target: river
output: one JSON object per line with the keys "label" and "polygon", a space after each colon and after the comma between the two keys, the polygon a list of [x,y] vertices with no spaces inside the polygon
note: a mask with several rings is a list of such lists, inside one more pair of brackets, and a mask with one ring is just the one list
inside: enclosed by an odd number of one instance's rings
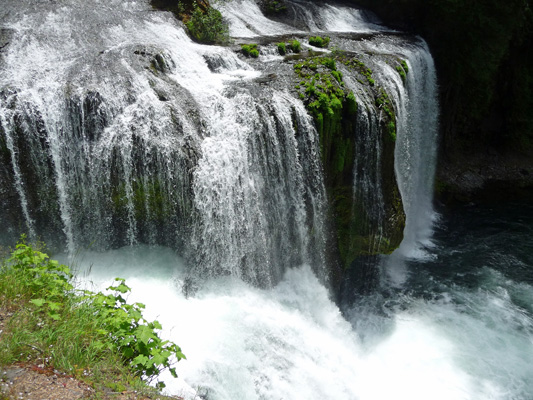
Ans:
{"label": "river", "polygon": [[362,291],[360,283],[345,285],[343,299],[338,306],[308,266],[294,266],[272,290],[261,290],[230,277],[210,279],[194,296],[187,298],[181,292],[187,266],[170,249],[142,247],[79,255],[76,263],[82,271],[91,265],[91,272],[84,280],[93,280],[99,288],[108,285],[115,276],[124,277],[133,289],[131,300],[145,302],[149,316],[163,323],[165,335],[180,345],[188,359],[178,363],[178,381],[165,375],[168,391],[193,399],[192,390],[211,399],[410,399],[503,399],[530,399],[533,395],[533,284],[533,209],[531,205],[517,203],[493,207],[468,206],[442,210],[429,247],[417,252],[418,258],[407,259],[397,253],[383,258]]}

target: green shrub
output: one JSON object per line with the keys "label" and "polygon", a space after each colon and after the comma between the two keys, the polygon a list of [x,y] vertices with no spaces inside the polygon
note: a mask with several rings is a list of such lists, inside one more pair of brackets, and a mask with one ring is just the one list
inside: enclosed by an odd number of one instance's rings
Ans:
{"label": "green shrub", "polygon": [[[157,378],[161,371],[168,369],[174,377],[176,373],[173,363],[185,357],[178,345],[161,339],[157,331],[162,328],[158,321],[149,322],[141,315],[145,305],[138,303],[128,304],[122,296],[130,290],[123,279],[117,278],[117,284],[108,288],[111,293],[76,290],[72,284],[73,275],[68,267],[50,259],[47,255],[28,246],[22,237],[9,259],[0,266],[0,305],[15,311],[0,339],[0,365],[37,359],[41,362],[85,380],[93,375],[95,385],[107,385],[105,379],[118,380],[121,376],[128,385],[132,382],[130,375],[139,381],[143,379],[149,382]],[[102,371],[112,371],[101,381],[96,376]],[[165,385],[160,381],[155,387],[161,388]]]}
{"label": "green shrub", "polygon": [[330,40],[330,38],[329,37],[325,37],[323,38],[319,36],[309,37],[309,44],[313,46],[321,48],[325,48],[328,47]]}
{"label": "green shrub", "polygon": [[285,55],[286,53],[286,44],[283,42],[277,44],[278,51],[280,55]]}
{"label": "green shrub", "polygon": [[291,50],[295,53],[299,53],[301,50],[301,44],[298,40],[294,39],[296,40],[292,40],[290,43]]}
{"label": "green shrub", "polygon": [[246,57],[250,57],[257,58],[259,55],[258,47],[257,44],[244,44],[240,46],[243,53]]}
{"label": "green shrub", "polygon": [[193,4],[194,8],[189,20],[186,25],[193,39],[199,42],[210,44],[216,43],[221,44],[225,44],[229,42],[229,29],[228,25],[222,16],[220,12],[212,7],[208,7],[206,11],[204,11],[194,2]]}
{"label": "green shrub", "polygon": [[123,295],[131,290],[125,283],[124,279],[116,278],[117,285],[106,288],[113,292],[109,294],[94,293],[85,290],[82,299],[90,302],[92,308],[98,313],[97,317],[102,323],[102,334],[108,337],[121,353],[125,363],[129,364],[138,376],[145,376],[151,379],[157,377],[162,370],[168,368],[173,377],[177,377],[176,371],[171,365],[171,357],[175,356],[178,360],[185,358],[178,346],[171,342],[162,340],[156,331],[163,328],[158,321],[148,322],[142,315],[142,310],[146,307],[141,303],[127,304]]}

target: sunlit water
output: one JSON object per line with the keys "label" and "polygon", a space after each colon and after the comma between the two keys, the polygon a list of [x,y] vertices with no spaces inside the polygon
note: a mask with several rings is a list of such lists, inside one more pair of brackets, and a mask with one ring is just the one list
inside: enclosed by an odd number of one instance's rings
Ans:
{"label": "sunlit water", "polygon": [[[409,227],[401,250],[360,276],[349,274],[338,304],[312,271],[320,271],[316,264],[286,266],[293,260],[313,260],[302,253],[314,246],[307,234],[305,207],[312,205],[315,231],[322,234],[322,211],[325,196],[316,156],[316,136],[302,103],[284,92],[270,93],[266,103],[243,85],[235,94],[226,90],[230,82],[258,77],[262,72],[229,48],[195,45],[169,14],[152,12],[146,2],[88,1],[52,2],[36,10],[30,0],[6,5],[13,37],[0,79],[15,103],[0,112],[9,152],[13,154],[14,187],[29,233],[38,232],[36,211],[52,189],[50,208],[41,211],[59,223],[50,230],[51,238],[63,234],[70,251],[96,240],[111,248],[111,243],[168,243],[183,234],[182,208],[194,206],[202,223],[194,225],[193,238],[181,238],[175,247],[200,255],[206,271],[212,271],[189,299],[183,295],[182,284],[197,265],[187,265],[172,249],[141,245],[104,252],[82,252],[71,261],[83,282],[102,290],[119,275],[134,289],[129,300],[145,303],[147,316],[164,324],[163,335],[179,344],[188,358],[178,363],[179,380],[163,375],[169,392],[190,399],[201,397],[212,400],[297,399],[525,399],[533,399],[533,307],[531,230],[533,211],[522,206],[507,210],[460,210],[433,227],[431,201],[435,142],[418,140],[436,135],[436,104],[425,104],[436,95],[433,65],[425,45],[384,36],[352,42],[353,51],[402,55],[410,67],[407,85],[420,89],[417,93],[407,90],[396,72],[385,62],[373,61],[375,74],[389,89],[399,115],[396,162]],[[304,29],[366,33],[380,28],[359,19],[361,13],[341,7],[311,5],[301,8],[298,27],[288,27],[262,17],[248,0],[219,6],[230,21],[233,36],[284,35]],[[111,121],[93,132],[102,141],[93,149],[86,141],[78,148],[64,94],[71,93],[75,105],[94,98]],[[166,201],[165,229],[155,222],[142,229],[133,199],[133,181],[164,182],[161,192]],[[108,208],[112,190],[111,167],[117,153],[125,204],[122,228],[115,232]],[[250,270],[280,271],[271,281],[272,289],[260,289],[242,282],[233,270],[243,254],[253,254],[246,262]],[[19,161],[11,132],[16,133],[16,111],[32,122],[25,135],[35,144],[32,156]],[[25,190],[34,183],[23,181],[21,165],[36,159],[36,175],[43,184],[32,208]],[[189,118],[187,99],[196,102],[206,131],[196,131],[196,121]],[[195,164],[177,150],[187,148],[186,137],[201,150],[201,158]],[[272,151],[261,157],[262,142],[255,142],[257,154],[247,148],[250,138],[267,137]],[[36,119],[46,127],[49,155],[40,151]],[[151,71],[149,57],[157,54],[168,63],[167,73]],[[297,143],[291,119],[295,114],[307,135],[304,143]],[[257,160],[265,160],[264,171],[288,171],[278,179],[256,170]],[[131,157],[134,148],[144,155],[157,153],[156,159]],[[194,205],[186,202],[189,187],[195,189]],[[224,62],[213,72],[206,60]],[[303,198],[305,180],[314,188]],[[171,134],[176,128],[175,114],[179,116],[178,136]],[[194,174],[183,178],[192,163]],[[136,178],[133,167],[144,166]],[[146,204],[146,214],[155,212]],[[242,21],[253,23],[253,31]]]}
{"label": "sunlit water", "polygon": [[504,210],[474,209],[455,210],[452,217],[445,214],[436,230],[431,260],[402,262],[400,267],[405,275],[402,286],[390,284],[391,265],[378,268],[379,282],[363,294],[353,291],[341,303],[342,313],[307,265],[288,270],[281,283],[271,290],[260,290],[228,277],[208,281],[193,297],[185,298],[180,288],[187,268],[176,254],[165,248],[126,248],[101,254],[89,253],[78,256],[77,265],[85,282],[92,280],[100,288],[109,285],[115,276],[124,277],[133,289],[130,300],[146,303],[148,318],[157,318],[164,326],[163,334],[180,345],[187,358],[178,364],[178,381],[164,375],[168,391],[192,399],[195,391],[209,399],[515,399],[531,399],[533,395],[533,274],[532,243],[528,240],[533,232],[533,209],[520,206]]}

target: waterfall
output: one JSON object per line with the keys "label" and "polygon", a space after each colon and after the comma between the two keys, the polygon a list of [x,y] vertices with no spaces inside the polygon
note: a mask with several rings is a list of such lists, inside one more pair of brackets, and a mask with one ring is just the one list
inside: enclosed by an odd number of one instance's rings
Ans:
{"label": "waterfall", "polygon": [[[12,32],[12,41],[1,53],[0,104],[1,161],[0,178],[7,186],[0,199],[6,210],[2,217],[13,232],[25,231],[71,253],[83,248],[100,250],[143,244],[169,246],[187,259],[192,277],[204,279],[226,274],[265,288],[277,284],[289,267],[308,263],[323,282],[329,280],[336,236],[331,227],[333,195],[329,191],[320,155],[321,140],[308,111],[295,91],[294,60],[278,56],[276,44],[280,36],[300,38],[304,50],[313,48],[306,43],[309,30],[332,33],[339,46],[363,59],[374,70],[375,88],[362,83],[355,72],[339,64],[346,86],[354,93],[359,106],[351,137],[355,151],[349,192],[355,200],[350,223],[369,237],[367,253],[377,254],[390,248],[392,230],[401,224],[391,193],[398,183],[406,215],[404,249],[424,240],[430,227],[432,178],[434,171],[436,123],[435,79],[431,58],[423,42],[388,31],[362,11],[343,6],[287,1],[289,17],[275,21],[266,17],[252,0],[238,0],[217,4],[229,22],[232,35],[249,40],[258,37],[264,42],[259,60],[244,59],[237,46],[206,46],[192,42],[178,22],[168,13],[153,13],[145,1],[77,2],[67,8],[51,5],[36,11],[28,0],[10,8],[3,25]],[[376,92],[382,88],[390,95],[395,112],[397,136],[394,164],[396,177],[385,159],[392,145],[383,138],[383,110],[376,106]],[[392,66],[405,59],[410,70],[404,82]]]}
{"label": "waterfall", "polygon": [[[371,68],[373,77],[385,90],[391,101],[395,111],[396,137],[394,151],[394,171],[406,218],[400,252],[407,257],[416,257],[422,255],[424,246],[430,245],[430,239],[435,216],[432,201],[437,149],[438,119],[439,112],[438,108],[436,74],[433,60],[425,42],[420,38],[408,40],[401,36],[393,34],[389,36],[380,36],[373,40],[358,41],[349,43],[349,49],[363,55],[363,59]],[[354,197],[366,205],[366,223],[373,237],[372,246],[379,247],[386,221],[387,213],[384,208],[391,199],[386,199],[383,189],[382,164],[383,142],[380,138],[379,121],[383,119],[383,109],[374,107],[374,99],[366,90],[359,88],[355,79],[347,77],[346,84],[354,90],[359,101],[365,107],[360,107],[358,117],[359,121],[356,136],[357,157],[354,167]],[[403,76],[398,71],[399,65],[392,63],[390,58],[403,61],[407,70]],[[379,53],[380,57],[372,56]]]}
{"label": "waterfall", "polygon": [[[202,275],[209,275],[215,271],[213,265],[218,264],[217,274],[221,270],[253,282],[268,286],[280,280],[286,267],[311,260],[308,255],[309,243],[306,207],[306,199],[318,206],[311,214],[320,222],[324,199],[320,178],[320,168],[318,164],[316,135],[309,118],[301,104],[287,94],[274,94],[267,104],[262,100],[258,102],[247,92],[234,94],[230,102],[226,97],[215,104],[207,127],[213,133],[202,142],[202,157],[194,174],[195,203],[199,218],[194,237],[195,251],[199,257],[195,266],[202,271]],[[306,159],[311,168],[303,168],[302,158]],[[320,232],[321,226],[311,223],[312,228]]]}
{"label": "waterfall", "polygon": [[[82,248],[78,266],[103,290],[116,275],[127,279],[133,290],[130,300],[144,302],[148,319],[157,319],[165,327],[162,336],[179,344],[188,358],[178,363],[178,381],[162,374],[172,394],[192,400],[204,395],[215,400],[253,399],[498,398],[521,393],[530,380],[527,359],[531,322],[523,307],[530,298],[527,283],[511,284],[507,276],[489,273],[490,286],[474,286],[490,267],[477,266],[465,275],[446,267],[457,264],[455,246],[445,260],[420,257],[442,249],[429,246],[434,214],[431,198],[435,165],[438,114],[434,65],[424,40],[386,29],[367,13],[344,5],[288,0],[286,16],[264,16],[260,2],[234,0],[215,4],[230,23],[234,44],[211,47],[190,41],[184,26],[169,13],[153,11],[146,0],[75,0],[35,5],[33,0],[23,0],[5,5],[0,30],[10,32],[9,42],[0,52],[0,219],[10,236],[25,232],[64,252],[62,262]],[[325,58],[336,59],[335,88],[344,108],[330,149],[321,119],[313,112],[298,65],[314,59],[312,80],[332,70]],[[377,285],[366,292],[347,278],[359,266],[377,275],[400,266],[415,272],[396,287]],[[353,268],[341,277],[352,297],[335,303],[341,266]],[[299,39],[303,52],[280,55],[277,44]],[[517,326],[503,352],[499,350],[504,324],[510,320]],[[246,58],[239,45],[257,41],[259,58]],[[331,36],[329,49],[309,45],[309,36]],[[492,368],[493,360],[508,355],[513,355],[503,367]],[[508,264],[510,271],[525,271],[525,265]],[[515,297],[521,300],[508,313],[504,311]],[[488,341],[479,341],[479,332],[487,333]],[[362,274],[362,284],[376,277]],[[483,356],[483,346],[492,350]]]}
{"label": "waterfall", "polygon": [[409,68],[404,81],[387,63],[381,65],[381,79],[388,82],[389,92],[393,97],[397,114],[397,139],[395,149],[395,170],[406,216],[406,226],[400,252],[406,257],[415,257],[423,255],[423,247],[431,244],[432,228],[436,215],[433,209],[433,191],[437,152],[438,117],[439,113],[437,94],[436,72],[432,57],[424,41],[420,39],[407,45],[403,44],[400,48],[382,43],[374,48],[382,53],[393,52],[402,56]]}
{"label": "waterfall", "polygon": [[395,168],[406,210],[407,222],[401,249],[408,256],[420,245],[425,246],[430,245],[433,221],[437,218],[432,205],[437,152],[438,119],[439,111],[437,95],[437,82],[434,64],[428,48],[424,45],[420,50],[409,54],[407,59],[409,67],[414,73],[407,75],[407,91],[406,95],[409,100],[405,112],[399,122],[399,131],[395,154],[396,163]]}
{"label": "waterfall", "polygon": [[[287,267],[304,263],[313,264],[317,274],[326,280],[323,232],[326,202],[315,127],[301,102],[285,91],[265,89],[258,98],[260,72],[241,59],[229,48],[200,46],[192,42],[170,15],[151,13],[144,2],[135,3],[127,10],[118,0],[110,5],[77,3],[78,8],[51,8],[43,15],[24,2],[26,17],[9,20],[15,36],[5,55],[2,79],[1,126],[7,145],[5,157],[12,167],[12,182],[26,227],[32,236],[38,236],[73,253],[84,246],[99,250],[141,243],[170,245],[186,256],[192,265],[192,274],[201,278],[228,274],[264,287],[278,283]],[[39,62],[19,64],[30,56]],[[54,241],[59,229],[63,236]],[[20,155],[24,146],[24,161]]]}
{"label": "waterfall", "polygon": [[18,152],[15,148],[15,146],[5,115],[0,115],[0,116],[5,138],[5,144],[8,151],[10,152],[12,161],[11,165],[13,170],[14,180],[14,184],[17,193],[20,199],[20,204],[26,225],[29,234],[31,239],[35,239],[35,233],[34,222],[29,213],[27,200],[21,173],[17,157]]}

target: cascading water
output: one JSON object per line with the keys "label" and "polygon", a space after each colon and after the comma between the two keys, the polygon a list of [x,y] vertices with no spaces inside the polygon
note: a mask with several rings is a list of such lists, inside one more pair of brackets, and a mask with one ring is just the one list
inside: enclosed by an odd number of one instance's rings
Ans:
{"label": "cascading water", "polygon": [[[24,18],[13,21],[10,27],[16,34],[28,33],[24,40],[13,42],[4,56],[5,72],[2,76],[2,125],[7,137],[12,136],[13,150],[6,157],[18,162],[21,173],[14,175],[21,198],[27,198],[26,224],[34,224],[40,237],[57,245],[58,241],[52,239],[61,229],[70,252],[88,244],[98,248],[143,242],[175,244],[183,236],[181,220],[190,206],[187,192],[189,176],[184,172],[192,168],[194,149],[190,139],[192,130],[190,121],[182,116],[188,112],[178,85],[168,91],[171,84],[142,73],[146,65],[163,68],[157,64],[158,57],[149,65],[150,51],[157,52],[155,46],[162,41],[156,27],[164,21],[146,21],[146,29],[141,33],[135,30],[135,24],[121,11],[95,3],[94,7],[63,9],[46,12],[28,12]],[[82,25],[87,29],[71,35],[80,18],[88,21]],[[141,212],[147,216],[142,222],[138,217]],[[123,21],[123,25],[116,25],[110,21]],[[20,60],[36,60],[21,65]]]}
{"label": "cascading water", "polygon": [[[314,131],[303,106],[288,95],[273,94],[268,110],[258,103],[247,93],[236,93],[233,101],[217,104],[218,110],[213,110],[213,120],[208,126],[212,133],[202,144],[202,157],[194,174],[195,203],[200,220],[195,232],[196,252],[201,256],[194,268],[203,270],[200,275],[207,276],[215,272],[213,265],[218,264],[227,274],[267,286],[280,280],[287,266],[300,264],[309,259],[307,252],[310,244],[307,232],[308,221],[314,230],[320,230],[324,195],[320,180],[320,170],[317,158],[309,160],[312,168],[303,168],[300,153],[307,155],[318,152]],[[317,206],[310,209],[314,221],[307,220],[305,198]],[[293,112],[296,118],[297,131],[293,126]]]}
{"label": "cascading water", "polygon": [[[57,233],[60,224],[69,252],[73,253],[82,246],[100,249],[140,243],[171,245],[186,255],[193,265],[192,273],[203,278],[220,274],[229,274],[263,286],[270,286],[278,281],[288,266],[313,261],[317,272],[325,279],[322,232],[325,198],[321,177],[316,136],[310,119],[301,103],[287,93],[265,90],[257,97],[258,86],[251,81],[261,75],[228,49],[193,44],[181,28],[158,15],[148,17],[142,9],[125,10],[119,2],[110,7],[97,3],[93,6],[78,5],[83,11],[67,8],[50,11],[50,24],[41,24],[42,14],[30,11],[24,19],[11,21],[13,32],[28,31],[28,39],[11,44],[5,55],[6,73],[3,79],[2,125],[7,144],[6,158],[14,167],[14,186],[19,197],[26,226],[46,240]],[[18,61],[30,53],[41,60],[36,68],[34,63],[18,68]],[[23,149],[16,146],[27,147],[33,156],[24,163],[18,156]],[[78,24],[80,17],[91,19],[89,24]],[[33,43],[46,40],[50,41],[37,48]],[[51,230],[48,219],[56,219]],[[311,240],[308,230],[316,232]]]}
{"label": "cascading water", "polygon": [[[398,111],[397,120],[397,140],[395,150],[395,169],[406,215],[406,228],[400,250],[404,255],[417,257],[416,253],[421,246],[428,245],[431,232],[432,224],[435,218],[432,202],[437,150],[438,116],[438,108],[436,84],[436,75],[433,61],[425,44],[421,43],[415,49],[410,46],[392,50],[404,56],[407,61],[408,68],[415,73],[407,73],[405,86],[389,65],[384,65],[382,72],[384,80],[391,76],[395,80],[390,84],[397,90],[391,90]],[[382,44],[375,49],[383,53],[391,50]]]}
{"label": "cascading water", "polygon": [[[406,216],[404,235],[400,250],[404,256],[420,256],[421,247],[428,244],[435,215],[432,204],[433,182],[435,172],[437,148],[438,116],[438,109],[435,68],[429,50],[422,40],[405,40],[399,36],[392,35],[374,40],[357,41],[343,44],[350,50],[363,54],[379,54],[383,57],[369,57],[367,63],[372,66],[373,74],[384,87],[396,110],[396,137],[394,155],[394,169]],[[369,205],[367,214],[369,229],[378,233],[374,236],[378,242],[384,225],[385,212],[383,208],[385,204],[381,179],[380,164],[382,145],[379,139],[381,133],[378,124],[384,112],[382,107],[375,109],[373,105],[374,99],[364,91],[358,90],[356,82],[349,78],[345,81],[354,91],[365,106],[359,112],[361,132],[356,143],[363,150],[358,152],[360,159],[356,161],[354,177],[354,196],[363,197],[363,203]],[[397,73],[397,69],[385,55],[399,58],[404,61],[407,71],[403,76]]]}
{"label": "cascading water", "polygon": [[[244,59],[237,47],[204,46],[191,42],[181,25],[168,13],[153,12],[145,1],[96,0],[34,6],[31,0],[22,0],[1,10],[1,32],[10,42],[0,50],[0,138],[1,222],[11,237],[25,231],[66,249],[64,260],[81,247],[93,247],[74,258],[80,271],[92,271],[85,279],[105,287],[114,276],[126,277],[136,299],[147,304],[148,318],[157,318],[166,329],[163,334],[180,345],[188,359],[178,364],[179,381],[163,375],[171,393],[190,399],[390,399],[529,399],[533,393],[531,367],[527,361],[533,354],[530,282],[502,281],[498,263],[482,268],[477,290],[457,276],[442,280],[432,264],[442,256],[452,265],[457,261],[440,246],[424,249],[434,257],[420,258],[419,245],[427,246],[434,213],[431,205],[438,114],[433,63],[423,41],[386,30],[362,12],[343,5],[287,2],[289,17],[275,22],[263,15],[255,2],[235,0],[217,5],[231,24],[230,33],[247,41],[262,40],[259,60]],[[385,248],[391,221],[391,205],[405,209],[404,242],[388,260],[401,260],[408,275],[394,288],[381,281],[372,293],[340,301],[341,312],[327,290],[330,225],[327,188],[330,184],[321,163],[321,140],[310,116],[294,88],[294,60],[277,55],[276,42],[295,35],[306,49],[309,29],[330,34],[335,44],[349,55],[356,54],[369,68],[363,75],[338,62],[345,86],[354,93],[358,106],[351,132],[356,153],[348,190],[341,195],[354,198],[351,214],[362,212],[362,254],[374,255]],[[203,280],[187,298],[191,277]],[[394,117],[387,114],[384,92],[389,97]],[[397,68],[403,60],[409,70],[403,78]],[[395,159],[383,160],[393,142]],[[395,199],[390,188],[397,184],[402,200]]]}

